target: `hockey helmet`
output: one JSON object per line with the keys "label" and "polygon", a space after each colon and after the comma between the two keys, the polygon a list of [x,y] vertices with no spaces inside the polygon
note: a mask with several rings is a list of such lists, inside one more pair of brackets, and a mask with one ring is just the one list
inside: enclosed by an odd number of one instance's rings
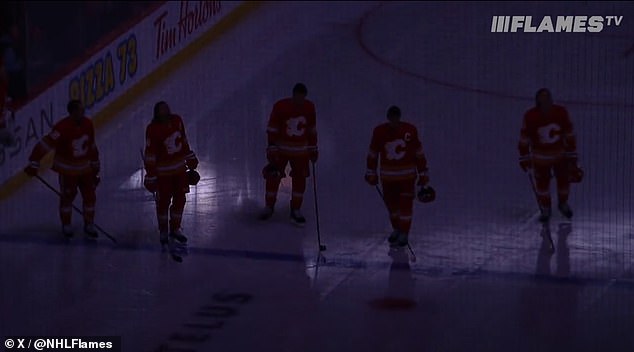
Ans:
{"label": "hockey helmet", "polygon": [[569,175],[569,182],[574,183],[579,183],[583,180],[584,174],[584,170],[577,166],[578,165],[573,165],[570,170]]}
{"label": "hockey helmet", "polygon": [[420,202],[427,203],[434,201],[436,197],[436,193],[434,189],[430,186],[426,186],[421,188],[417,195],[417,197]]}
{"label": "hockey helmet", "polygon": [[284,171],[278,169],[274,164],[270,163],[263,168],[262,173],[262,174],[265,179],[273,179],[286,177]]}
{"label": "hockey helmet", "polygon": [[538,108],[539,106],[540,96],[543,95],[547,96],[547,100],[549,104],[552,104],[553,101],[552,94],[548,88],[541,88],[536,92],[535,97],[535,103]]}
{"label": "hockey helmet", "polygon": [[197,185],[199,182],[201,178],[199,173],[195,170],[189,169],[187,172],[188,184],[191,185]]}
{"label": "hockey helmet", "polygon": [[401,116],[401,109],[397,106],[393,105],[388,108],[386,115],[388,118],[388,119],[392,117],[400,118]]}

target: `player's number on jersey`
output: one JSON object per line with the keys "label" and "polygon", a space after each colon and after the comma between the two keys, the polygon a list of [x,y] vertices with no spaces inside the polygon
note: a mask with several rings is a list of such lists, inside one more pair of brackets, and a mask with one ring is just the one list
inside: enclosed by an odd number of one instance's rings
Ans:
{"label": "player's number on jersey", "polygon": [[541,143],[546,144],[550,144],[555,143],[559,141],[561,137],[561,127],[554,123],[549,124],[538,129],[538,135]]}
{"label": "player's number on jersey", "polygon": [[73,155],[75,157],[81,157],[85,156],[88,152],[88,143],[90,139],[88,135],[82,135],[82,136],[72,141]]}
{"label": "player's number on jersey", "polygon": [[164,144],[169,155],[172,155],[182,150],[181,135],[180,131],[175,131],[175,132],[165,139]]}
{"label": "player's number on jersey", "polygon": [[288,136],[302,136],[305,132],[306,119],[303,115],[298,117],[292,118],[288,120],[287,121],[287,126],[286,131]]}
{"label": "player's number on jersey", "polygon": [[403,139],[398,139],[391,142],[385,143],[386,157],[389,160],[398,160],[402,159],[405,155],[404,149],[407,145]]}

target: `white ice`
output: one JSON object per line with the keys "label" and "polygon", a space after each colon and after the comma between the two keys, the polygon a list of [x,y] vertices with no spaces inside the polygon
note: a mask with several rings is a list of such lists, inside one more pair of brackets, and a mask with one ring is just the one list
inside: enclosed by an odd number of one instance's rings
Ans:
{"label": "white ice", "polygon": [[[98,195],[97,223],[120,241],[116,247],[103,236],[94,244],[79,236],[67,243],[59,233],[56,196],[34,179],[0,206],[0,335],[99,335],[122,336],[124,351],[509,351],[630,351],[633,345],[634,307],[632,274],[633,244],[634,57],[633,3],[599,2],[477,2],[374,3],[360,2],[268,3],[141,97],[98,134],[103,170]],[[385,239],[390,230],[385,210],[375,190],[362,181],[371,129],[383,121],[387,106],[400,105],[405,118],[419,127],[429,162],[431,179],[439,197],[433,204],[416,204],[411,240],[418,261],[412,263],[408,251],[389,252]],[[308,183],[303,209],[308,225],[302,230],[288,223],[289,178],[283,181],[275,217],[266,224],[255,219],[264,199],[265,127],[273,102],[288,95],[295,81],[305,82],[318,113],[320,158],[316,166],[321,236],[328,249],[318,257],[312,177]],[[573,187],[571,201],[575,216],[570,224],[557,215],[546,230],[536,222],[537,208],[525,174],[518,167],[516,147],[522,115],[532,104],[535,90],[549,86],[558,102],[569,108],[578,136],[585,181]],[[140,150],[153,104],[164,99],[184,118],[191,143],[200,158],[202,180],[188,196],[183,229],[190,239],[188,253],[179,264],[159,249],[152,196],[143,189]],[[490,33],[491,15],[558,15],[625,15],[622,27],[609,27],[600,33]],[[541,238],[549,230],[556,245],[553,255]],[[386,299],[413,304],[400,311]],[[43,176],[55,185],[55,175],[50,171]],[[78,230],[81,218],[73,215]]]}

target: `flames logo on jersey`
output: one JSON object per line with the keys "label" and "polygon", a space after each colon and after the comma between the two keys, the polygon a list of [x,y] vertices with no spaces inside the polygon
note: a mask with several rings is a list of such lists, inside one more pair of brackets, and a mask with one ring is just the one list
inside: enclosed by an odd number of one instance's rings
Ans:
{"label": "flames logo on jersey", "polygon": [[89,139],[90,139],[88,135],[82,135],[82,136],[72,141],[71,143],[73,150],[73,156],[76,157],[81,157],[86,155],[88,151],[88,145]]}
{"label": "flames logo on jersey", "polygon": [[391,142],[387,142],[385,145],[386,157],[389,160],[398,160],[402,159],[405,155],[405,151],[403,150],[406,146],[406,142],[402,139],[398,139]]}
{"label": "flames logo on jersey", "polygon": [[164,144],[169,155],[172,155],[182,150],[181,135],[180,131],[174,131],[170,136],[165,139]]}
{"label": "flames logo on jersey", "polygon": [[558,142],[561,138],[560,134],[561,128],[558,124],[552,123],[538,129],[537,132],[541,143],[546,144],[550,144]]}
{"label": "flames logo on jersey", "polygon": [[305,131],[306,119],[304,116],[300,116],[294,118],[288,119],[286,123],[287,125],[286,131],[288,136],[300,136],[304,135]]}

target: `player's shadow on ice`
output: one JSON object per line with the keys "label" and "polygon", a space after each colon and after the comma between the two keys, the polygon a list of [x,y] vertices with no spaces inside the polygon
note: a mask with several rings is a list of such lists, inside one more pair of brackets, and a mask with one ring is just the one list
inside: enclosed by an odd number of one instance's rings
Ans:
{"label": "player's shadow on ice", "polygon": [[[550,224],[544,224],[540,230],[542,241],[536,262],[535,275],[522,290],[521,294],[519,316],[521,329],[528,343],[525,347],[531,350],[574,350],[577,331],[575,330],[578,310],[579,293],[584,287],[571,278],[570,252],[568,246],[567,241],[572,232],[572,225],[568,223],[562,223],[557,226],[556,239],[552,237]],[[555,264],[554,271],[552,260],[555,256]],[[556,240],[553,252],[551,245]]]}
{"label": "player's shadow on ice", "polygon": [[571,272],[570,263],[570,253],[567,241],[569,236],[572,232],[572,223],[560,223],[558,226],[556,242],[552,235],[550,224],[546,223],[541,227],[540,234],[542,241],[537,259],[536,272],[536,278],[547,278],[552,277],[551,260],[554,254],[556,259],[555,273],[554,277],[564,279],[569,278]]}
{"label": "player's shadow on ice", "polygon": [[[264,210],[264,207],[261,202],[254,199],[248,199],[243,201],[241,205],[233,212],[233,218],[241,224],[248,226],[265,226],[268,224],[288,224],[291,228],[296,228],[299,226],[294,226],[290,219],[290,203],[284,199],[277,202],[273,216],[266,220],[261,220],[260,217]],[[310,219],[309,212],[312,212],[312,207],[308,204],[304,204],[302,211],[307,218],[307,222],[306,227],[314,226],[312,219]]]}
{"label": "player's shadow on ice", "polygon": [[415,298],[415,280],[412,274],[408,255],[405,249],[390,249],[388,254],[392,261],[389,271],[387,288],[383,297],[368,302],[370,307],[377,310],[394,311],[401,311],[414,309],[417,305]]}
{"label": "player's shadow on ice", "polygon": [[59,245],[71,245],[94,246],[102,242],[110,242],[106,237],[102,235],[97,239],[90,239],[81,231],[76,229],[74,236],[67,238],[62,234],[61,229],[57,230],[46,227],[38,227],[34,228],[27,228],[14,232],[0,234],[0,242],[20,244],[30,244]]}
{"label": "player's shadow on ice", "polygon": [[258,251],[283,251],[287,253],[303,255],[302,244],[305,236],[309,235],[315,226],[309,217],[305,227],[299,227],[290,222],[290,209],[289,205],[280,204],[276,207],[274,215],[265,221],[259,219],[263,209],[260,201],[253,199],[244,199],[240,204],[233,207],[228,211],[218,215],[215,243],[214,247],[238,249],[246,249]]}

